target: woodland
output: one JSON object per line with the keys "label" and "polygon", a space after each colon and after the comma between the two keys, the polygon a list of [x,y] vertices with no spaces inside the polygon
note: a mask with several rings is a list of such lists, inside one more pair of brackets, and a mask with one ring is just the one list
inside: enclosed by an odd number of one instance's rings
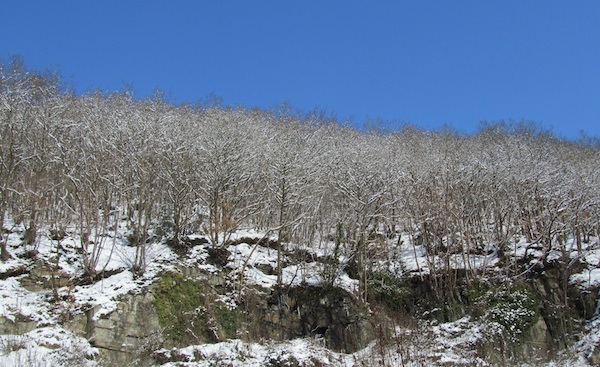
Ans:
{"label": "woodland", "polygon": [[[450,128],[428,131],[406,123],[394,131],[375,127],[361,129],[321,112],[295,112],[288,108],[262,109],[206,103],[172,104],[159,91],[149,98],[136,98],[134,91],[72,93],[57,73],[30,69],[19,58],[0,65],[0,195],[1,261],[6,262],[16,255],[7,245],[11,225],[24,227],[22,246],[26,256],[35,258],[42,236],[52,239],[60,252],[60,240],[72,232],[79,233],[78,254],[83,268],[76,282],[87,285],[103,276],[101,257],[114,248],[121,221],[126,221],[128,246],[136,249],[128,264],[135,277],[142,277],[147,268],[147,247],[156,242],[166,243],[175,253],[184,254],[193,248],[192,234],[202,234],[215,251],[228,245],[237,230],[253,230],[275,240],[277,285],[284,286],[281,260],[288,245],[299,244],[315,249],[333,243],[329,274],[332,283],[341,272],[352,270],[359,281],[358,298],[368,302],[376,271],[398,272],[380,261],[391,245],[407,245],[425,253],[416,274],[429,282],[434,293],[447,295],[459,282],[476,283],[493,275],[517,279],[532,269],[521,262],[529,250],[538,252],[540,264],[559,263],[565,268],[575,265],[573,253],[582,252],[590,241],[600,235],[600,145],[596,138],[562,139],[532,121],[482,121],[476,133],[464,134]],[[528,243],[525,255],[516,253],[519,240]],[[480,259],[496,258],[493,271]]]}
{"label": "woodland", "polygon": [[[555,244],[566,252],[566,239],[573,237],[577,245],[600,232],[599,148],[593,140],[571,141],[558,138],[531,122],[484,122],[477,133],[465,136],[449,130],[428,132],[407,124],[397,131],[359,130],[318,114],[296,115],[278,111],[168,104],[159,95],[138,101],[128,92],[104,94],[97,92],[77,96],[61,89],[61,80],[56,74],[32,71],[17,61],[0,67],[0,143],[0,220],[9,217],[27,227],[26,244],[34,250],[39,228],[47,224],[57,233],[73,226],[82,234],[82,254],[90,276],[94,276],[97,249],[103,245],[102,231],[111,227],[116,217],[127,217],[134,233],[132,245],[140,249],[131,265],[136,272],[144,272],[143,254],[146,243],[164,238],[177,247],[186,233],[205,232],[214,246],[224,243],[223,237],[241,227],[276,233],[279,239],[316,245],[334,235],[342,251],[368,262],[365,243],[376,234],[391,236],[400,230],[409,233],[432,254],[492,251],[509,252],[512,238],[518,234],[548,250]],[[1,259],[10,256],[3,245]]]}

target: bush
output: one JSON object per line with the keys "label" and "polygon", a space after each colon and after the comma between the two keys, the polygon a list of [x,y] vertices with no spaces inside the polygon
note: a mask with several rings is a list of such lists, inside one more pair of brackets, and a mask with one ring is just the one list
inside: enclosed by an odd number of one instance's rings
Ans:
{"label": "bush", "polygon": [[471,296],[473,300],[473,309],[475,316],[479,316],[485,321],[487,333],[502,337],[506,340],[512,342],[517,342],[522,340],[522,338],[538,320],[540,316],[540,304],[530,287],[523,283],[518,283],[488,288],[480,284],[471,290]]}
{"label": "bush", "polygon": [[263,363],[265,367],[300,367],[300,362],[294,357],[288,354],[281,352],[277,354],[268,356]]}
{"label": "bush", "polygon": [[401,280],[388,271],[380,271],[378,272],[372,273],[368,279],[368,287],[370,290],[373,301],[381,304],[391,310],[398,310],[402,309],[411,296],[411,289]]}

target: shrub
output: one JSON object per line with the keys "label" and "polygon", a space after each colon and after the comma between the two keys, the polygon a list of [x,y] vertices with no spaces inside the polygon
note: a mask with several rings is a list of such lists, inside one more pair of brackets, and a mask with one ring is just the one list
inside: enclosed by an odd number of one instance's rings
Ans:
{"label": "shrub", "polygon": [[408,300],[411,294],[410,288],[401,280],[388,271],[379,271],[371,274],[368,280],[368,288],[369,288],[374,301],[383,305],[390,310],[400,310]]}
{"label": "shrub", "polygon": [[540,316],[540,304],[530,287],[523,283],[517,283],[490,288],[480,285],[471,290],[471,296],[473,300],[474,313],[485,321],[486,325],[486,330],[489,334],[503,337],[506,341],[515,342],[520,341],[538,320]]}

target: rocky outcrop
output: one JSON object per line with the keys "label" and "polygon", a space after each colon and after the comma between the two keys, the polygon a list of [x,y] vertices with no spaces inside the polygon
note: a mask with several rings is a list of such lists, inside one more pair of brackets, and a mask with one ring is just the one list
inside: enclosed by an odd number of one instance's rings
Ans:
{"label": "rocky outcrop", "polygon": [[196,344],[216,342],[234,338],[250,342],[265,340],[275,340],[280,341],[303,337],[320,337],[327,347],[334,350],[352,352],[364,347],[374,339],[367,305],[360,301],[353,295],[340,288],[328,286],[300,286],[269,289],[258,287],[250,287],[246,289],[243,296],[236,299],[237,307],[232,308],[232,289],[226,285],[225,278],[216,274],[204,275],[199,278],[190,277],[190,270],[177,274],[166,273],[154,284],[153,289],[156,299],[155,303],[160,322],[163,323],[165,339],[164,348],[179,347]]}
{"label": "rocky outcrop", "polygon": [[[160,278],[151,286],[142,291],[121,296],[115,311],[101,315],[99,306],[75,315],[62,326],[87,340],[98,349],[103,366],[151,366],[156,364],[156,351],[162,348],[179,348],[194,344],[214,342],[234,338],[250,342],[266,340],[286,340],[303,337],[317,337],[331,350],[350,353],[360,350],[377,338],[385,338],[385,332],[394,325],[379,327],[399,314],[406,318],[421,319],[427,310],[440,309],[455,310],[444,312],[444,322],[469,314],[476,318],[485,315],[477,301],[485,298],[473,298],[466,282],[459,282],[460,288],[453,290],[463,298],[454,297],[457,306],[453,307],[448,298],[439,298],[425,280],[404,282],[398,288],[399,295],[386,294],[390,298],[406,304],[391,309],[389,304],[373,298],[371,304],[365,304],[354,295],[339,288],[328,286],[303,286],[269,289],[248,287],[243,297],[236,299],[238,307],[231,310],[216,300],[231,295],[231,287],[224,272],[205,273],[193,268],[181,267],[178,281],[198,284],[199,303],[194,308],[203,309],[201,313],[191,315],[200,328],[210,330],[210,334],[193,338],[170,338],[168,326],[160,323],[158,302]],[[597,290],[584,290],[568,285],[568,273],[559,267],[545,267],[543,271],[530,273],[521,286],[535,299],[536,318],[525,329],[516,344],[509,345],[504,338],[481,340],[477,347],[477,355],[491,363],[503,364],[508,360],[537,360],[552,357],[555,352],[567,347],[574,341],[567,338],[576,329],[576,320],[591,319],[597,305]],[[29,288],[47,290],[65,277],[49,268],[41,267],[20,280]],[[23,334],[37,328],[36,322],[17,317],[13,320],[0,317],[0,334]],[[179,294],[189,294],[195,292],[181,292],[172,279],[165,286]],[[594,351],[590,357],[593,364],[600,360],[600,352]],[[167,298],[176,306],[181,304],[170,292]],[[183,314],[179,305],[173,309],[176,314]],[[487,290],[494,291],[493,284],[489,284]],[[495,303],[500,300],[492,297]]]}
{"label": "rocky outcrop", "polygon": [[274,291],[261,302],[257,302],[257,322],[262,326],[258,328],[249,327],[253,332],[252,338],[256,340],[265,339],[284,340],[302,337],[317,337],[322,338],[329,349],[351,353],[364,347],[375,338],[374,329],[367,306],[361,302],[357,298],[340,288],[317,286],[304,286]]}
{"label": "rocky outcrop", "polygon": [[101,357],[107,366],[126,366],[134,363],[138,366],[150,366],[152,362],[150,355],[153,350],[161,347],[162,341],[161,330],[153,303],[152,293],[146,292],[139,294],[128,294],[121,299],[115,311],[101,317],[96,317],[99,307],[88,310],[85,315],[80,315],[68,323],[67,327],[77,334],[89,340],[91,344],[99,349]]}
{"label": "rocky outcrop", "polygon": [[37,323],[25,317],[18,316],[12,320],[5,317],[0,317],[0,335],[7,334],[17,335],[21,335],[33,330],[37,327]]}
{"label": "rocky outcrop", "polygon": [[21,278],[20,282],[23,287],[32,292],[39,292],[53,290],[66,286],[68,286],[72,284],[70,275],[64,272],[59,270],[53,265],[43,261],[38,260],[27,272],[25,277]]}

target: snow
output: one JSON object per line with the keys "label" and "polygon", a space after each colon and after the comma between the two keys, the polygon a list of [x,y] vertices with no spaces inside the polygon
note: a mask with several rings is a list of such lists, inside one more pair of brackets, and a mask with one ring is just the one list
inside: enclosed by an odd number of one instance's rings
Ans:
{"label": "snow", "polygon": [[574,284],[585,289],[596,288],[600,287],[600,248],[597,248],[598,240],[596,239],[588,244],[585,244],[584,252],[582,253],[573,250],[570,255],[572,259],[576,259],[582,262],[586,266],[581,272],[571,275],[569,280],[571,284]]}
{"label": "snow", "polygon": [[234,340],[220,343],[199,345],[178,349],[159,351],[171,357],[175,355],[186,360],[183,362],[172,362],[161,365],[164,367],[189,366],[189,367],[230,366],[261,367],[267,365],[289,365],[284,363],[288,360],[291,366],[292,361],[297,361],[299,366],[312,366],[316,365],[327,366],[353,366],[347,363],[352,359],[347,355],[333,352],[323,347],[319,341],[314,339],[295,339],[286,342],[260,344],[256,343],[246,343],[238,340]]}
{"label": "snow", "polygon": [[25,267],[28,263],[24,260],[19,258],[12,258],[5,262],[0,262],[0,273],[4,274],[16,271],[21,268]]}
{"label": "snow", "polygon": [[119,295],[133,291],[138,288],[138,284],[134,283],[133,274],[129,271],[125,271],[116,274],[91,285],[78,287],[74,290],[72,294],[78,304],[93,307],[99,307],[99,310],[93,315],[96,320],[108,314],[117,309]]}
{"label": "snow", "polygon": [[[13,231],[9,233],[5,238],[5,234],[1,234],[0,241],[6,240],[7,248],[13,250],[12,252],[16,254],[14,250],[15,248],[19,249],[21,241],[20,237],[22,233],[23,229],[19,226],[13,226]],[[27,265],[28,263],[26,260],[19,258],[13,256],[12,258],[7,261],[0,261],[0,274],[12,272]]]}
{"label": "snow", "polygon": [[242,244],[229,246],[228,249],[231,253],[231,262],[227,265],[232,268],[238,268],[244,265],[247,260],[249,266],[264,265],[268,265],[274,268],[277,266],[277,259],[276,255],[277,251],[269,248],[265,248],[259,245],[252,246],[245,243],[240,243]]}
{"label": "snow", "polygon": [[[244,277],[244,281],[248,284],[258,285],[264,288],[273,288],[277,283],[277,275],[268,275],[259,269],[260,265],[265,265],[274,270],[277,268],[277,252],[276,250],[258,245],[251,245],[244,243],[227,246],[231,254],[227,266],[232,269],[234,274],[238,275],[243,271]],[[282,283],[286,285],[297,286],[301,285],[316,286],[323,284],[325,280],[323,275],[325,274],[327,265],[317,262],[300,262],[300,263],[287,266],[282,268]],[[358,288],[358,280],[352,279],[344,272],[337,272],[334,282],[334,285],[343,289],[351,293],[355,293]],[[287,258],[283,255],[282,262],[286,262]],[[239,236],[242,238],[246,236]]]}
{"label": "snow", "polygon": [[[159,272],[166,269],[174,269],[170,264],[178,258],[165,244],[153,244],[146,247],[146,262],[148,266],[142,278],[136,280],[129,269],[135,255],[135,248],[126,245],[126,241],[118,240],[113,251],[112,246],[105,246],[100,254],[100,258],[98,270],[112,271],[117,273],[92,284],[79,286],[74,288],[64,287],[60,288],[56,291],[62,296],[73,296],[73,301],[69,306],[72,311],[92,307],[99,307],[94,317],[98,318],[115,310],[120,296],[129,292],[134,292],[150,284]],[[0,315],[12,321],[17,317],[25,318],[36,322],[40,325],[46,325],[55,324],[57,316],[48,311],[54,308],[48,302],[53,296],[50,291],[34,292],[29,291],[22,286],[20,282],[21,277],[11,277],[5,280],[0,281]],[[62,250],[58,265],[58,269],[65,274],[75,277],[79,276],[82,272],[81,256],[77,255],[77,247],[80,239],[76,236],[68,236],[59,243]],[[55,256],[57,243],[46,236],[41,236],[38,247],[38,258],[51,263]],[[3,271],[9,271],[22,267],[29,268],[36,265],[22,259],[14,258],[7,262],[0,262]],[[19,232],[13,232],[9,237],[9,244],[16,247],[18,243]]]}
{"label": "snow", "polygon": [[24,318],[35,322],[39,325],[45,325],[55,323],[55,318],[49,312],[48,298],[51,294],[48,292],[31,292],[22,287],[19,281],[20,278],[10,278],[0,281],[0,316],[14,322],[18,318]]}
{"label": "snow", "polygon": [[[77,304],[91,307],[98,308],[94,315],[95,320],[116,310],[120,296],[129,293],[135,293],[151,284],[155,276],[163,270],[176,270],[169,264],[177,258],[168,247],[162,244],[154,244],[147,249],[147,260],[148,266],[143,276],[137,279],[130,270],[124,270],[90,285],[76,287],[71,294],[74,297]],[[122,255],[110,261],[112,265],[109,269],[121,269],[125,263],[122,258],[129,259],[128,252],[135,251],[135,248],[121,247],[118,252]],[[69,292],[69,289],[61,289],[61,292]]]}
{"label": "snow", "polygon": [[[120,298],[125,294],[139,292],[147,288],[162,271],[179,271],[183,267],[199,270],[199,277],[220,273],[224,270],[207,262],[210,245],[195,246],[181,259],[163,243],[147,245],[146,260],[147,267],[143,275],[137,277],[130,271],[136,249],[129,246],[121,234],[114,238],[107,234],[96,269],[109,271],[106,277],[92,284],[58,288],[61,301],[52,304],[53,291],[28,291],[20,282],[26,275],[8,277],[0,281],[0,316],[10,321],[29,320],[37,329],[22,335],[0,335],[0,366],[97,366],[96,351],[87,341],[60,327],[59,316],[60,306],[74,313],[94,308],[94,318],[98,319],[116,310]],[[493,325],[466,317],[452,322],[439,324],[426,322],[406,328],[397,327],[391,345],[381,346],[375,341],[362,350],[352,354],[337,353],[326,349],[321,339],[298,339],[281,342],[248,343],[237,340],[159,351],[166,356],[176,356],[183,362],[169,362],[162,366],[262,366],[268,363],[283,363],[294,360],[302,365],[353,366],[375,365],[380,362],[389,365],[418,366],[434,364],[488,366],[487,362],[476,356],[477,345],[493,332]],[[461,269],[493,269],[499,260],[494,251],[487,255],[469,254],[451,254],[446,258],[427,258],[425,249],[422,245],[413,246],[408,236],[403,235],[400,241],[393,240],[382,257],[375,259],[374,268],[388,270],[400,276],[411,276],[428,273],[431,266],[442,267],[449,263],[451,267]],[[245,284],[271,288],[277,284],[277,249],[240,242],[245,238],[264,238],[264,233],[248,230],[235,232],[229,237],[237,244],[225,245],[230,254],[225,268],[227,281],[238,280],[243,271]],[[294,261],[282,253],[282,282],[286,285],[297,286],[304,285],[317,286],[333,280],[333,285],[358,295],[358,281],[343,271],[343,265],[350,259],[343,253],[339,258],[340,266],[336,267],[316,261]],[[583,264],[583,270],[570,276],[570,283],[589,290],[600,289],[600,249],[596,239],[583,246],[582,252],[571,251],[568,257]],[[585,359],[600,345],[600,313],[590,321],[571,354],[542,365],[549,367],[560,366],[580,367],[589,365]],[[60,243],[61,251],[57,269],[74,279],[82,274],[82,261],[77,249],[81,239],[71,232]],[[0,264],[0,273],[6,274],[36,267],[34,260],[19,257],[25,249],[20,244],[20,228],[16,225],[6,238],[14,258]],[[555,250],[544,253],[537,245],[533,245],[521,238],[511,250],[513,256],[526,256],[534,263],[546,255],[546,261],[562,261],[562,253]],[[38,260],[52,263],[56,255],[57,243],[42,235],[37,246]],[[326,243],[317,248],[293,244],[286,248],[308,251],[314,259],[331,257],[334,243]],[[230,308],[235,308],[239,293],[220,294],[217,300]]]}
{"label": "snow", "polygon": [[358,294],[359,282],[359,280],[350,278],[347,273],[342,273],[342,274],[336,277],[334,282],[334,286],[343,289],[352,294]]}
{"label": "snow", "polygon": [[44,327],[32,331],[23,335],[0,335],[0,365],[6,367],[19,367],[23,366],[34,367],[69,367],[73,366],[90,367],[99,366],[95,359],[98,352],[95,348],[92,348],[87,340],[76,336],[70,331],[57,327]]}
{"label": "snow", "polygon": [[600,287],[600,269],[598,268],[591,269],[587,268],[581,272],[573,275],[570,277],[570,281],[572,284],[576,284],[584,288]]}

